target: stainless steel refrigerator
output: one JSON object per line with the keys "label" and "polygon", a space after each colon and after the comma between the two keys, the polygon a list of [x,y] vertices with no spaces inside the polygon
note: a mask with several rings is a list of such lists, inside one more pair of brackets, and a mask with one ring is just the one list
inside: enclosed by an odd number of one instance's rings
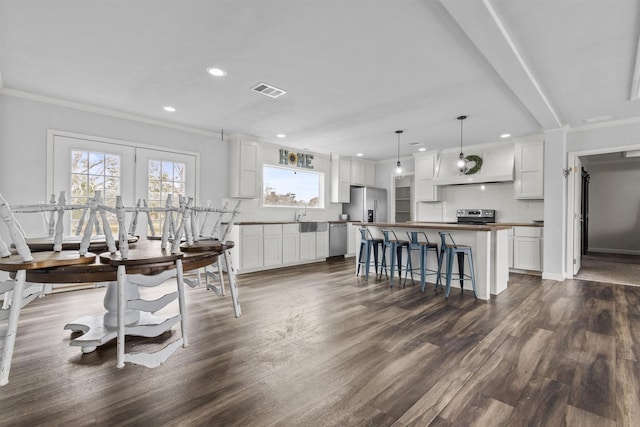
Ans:
{"label": "stainless steel refrigerator", "polygon": [[388,218],[387,209],[387,190],[382,188],[366,187],[351,187],[350,194],[350,203],[343,205],[343,213],[350,215],[348,220],[366,222],[386,222]]}

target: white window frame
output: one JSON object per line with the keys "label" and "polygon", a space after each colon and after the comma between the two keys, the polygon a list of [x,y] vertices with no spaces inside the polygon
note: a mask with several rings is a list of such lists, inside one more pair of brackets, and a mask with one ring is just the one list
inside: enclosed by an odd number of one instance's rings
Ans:
{"label": "white window frame", "polygon": [[[55,169],[54,142],[56,137],[74,138],[80,140],[110,144],[115,146],[119,146],[133,148],[135,154],[138,149],[153,151],[160,153],[165,158],[169,157],[173,154],[180,156],[193,156],[195,159],[195,169],[192,174],[193,184],[193,191],[194,203],[198,202],[200,187],[199,179],[200,173],[200,153],[156,146],[128,141],[107,138],[52,129],[48,129],[47,136],[47,162],[46,183],[47,195],[56,194],[56,198],[61,188],[54,188],[54,173]],[[139,195],[140,190],[137,184],[131,190],[132,196],[127,196],[132,200],[124,200],[125,205],[133,206],[138,198],[147,198],[146,193],[143,195]],[[134,183],[137,183],[142,180],[137,175],[138,165],[134,162],[132,171]],[[180,158],[174,161],[181,162]],[[81,143],[79,148],[82,148]]]}
{"label": "white window frame", "polygon": [[320,200],[319,206],[315,206],[313,207],[309,206],[308,209],[316,209],[320,210],[325,209],[326,200],[325,199],[325,173],[311,169],[296,168],[284,166],[264,163],[262,166],[261,177],[262,185],[260,199],[260,206],[267,209],[296,208],[296,206],[266,205],[264,202],[264,169],[267,167],[286,170],[294,172],[311,173],[319,175],[319,181],[318,196]]}

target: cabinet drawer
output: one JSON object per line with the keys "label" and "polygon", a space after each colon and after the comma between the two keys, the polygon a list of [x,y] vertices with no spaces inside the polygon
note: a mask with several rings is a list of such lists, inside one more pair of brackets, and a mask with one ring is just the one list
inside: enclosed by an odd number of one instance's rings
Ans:
{"label": "cabinet drawer", "polygon": [[256,236],[254,235],[262,236],[263,234],[263,225],[243,225],[241,229],[242,231],[242,235],[245,236]]}
{"label": "cabinet drawer", "polygon": [[282,234],[282,224],[270,224],[268,225],[264,225],[264,234],[267,235],[277,235]]}
{"label": "cabinet drawer", "polygon": [[516,226],[514,227],[513,228],[513,232],[514,236],[527,237],[541,237],[542,233],[542,228],[538,227]]}
{"label": "cabinet drawer", "polygon": [[298,233],[300,227],[299,223],[294,223],[296,224],[291,223],[293,224],[284,224],[282,225],[283,229],[283,234],[287,234]]}

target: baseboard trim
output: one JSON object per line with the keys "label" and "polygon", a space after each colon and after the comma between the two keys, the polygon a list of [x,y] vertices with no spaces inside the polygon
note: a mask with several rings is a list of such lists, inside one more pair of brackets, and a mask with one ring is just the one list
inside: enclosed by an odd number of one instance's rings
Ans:
{"label": "baseboard trim", "polygon": [[617,249],[603,248],[589,248],[588,252],[603,253],[613,254],[632,255],[640,255],[640,251],[632,250]]}
{"label": "baseboard trim", "polygon": [[552,280],[557,281],[563,281],[565,280],[565,276],[562,274],[553,273],[543,272],[542,275],[542,279]]}

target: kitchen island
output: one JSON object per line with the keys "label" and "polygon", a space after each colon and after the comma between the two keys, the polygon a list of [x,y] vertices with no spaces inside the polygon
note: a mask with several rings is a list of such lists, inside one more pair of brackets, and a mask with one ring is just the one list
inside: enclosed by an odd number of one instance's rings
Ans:
{"label": "kitchen island", "polygon": [[[425,233],[430,241],[440,244],[439,231],[447,231],[452,235],[456,243],[471,246],[473,252],[477,292],[477,298],[485,300],[490,299],[490,295],[496,295],[506,289],[509,276],[508,249],[508,231],[513,225],[492,223],[483,225],[431,222],[415,222],[389,223],[361,223],[357,225],[370,229],[374,237],[383,238],[382,229],[388,229],[393,230],[399,238],[408,240],[407,232],[414,231],[420,231]],[[437,270],[437,264],[435,257],[428,257],[427,264],[428,269]],[[464,288],[471,290],[471,281],[464,283]],[[356,254],[356,264],[358,259],[358,254]],[[453,282],[452,288],[458,282]]]}

